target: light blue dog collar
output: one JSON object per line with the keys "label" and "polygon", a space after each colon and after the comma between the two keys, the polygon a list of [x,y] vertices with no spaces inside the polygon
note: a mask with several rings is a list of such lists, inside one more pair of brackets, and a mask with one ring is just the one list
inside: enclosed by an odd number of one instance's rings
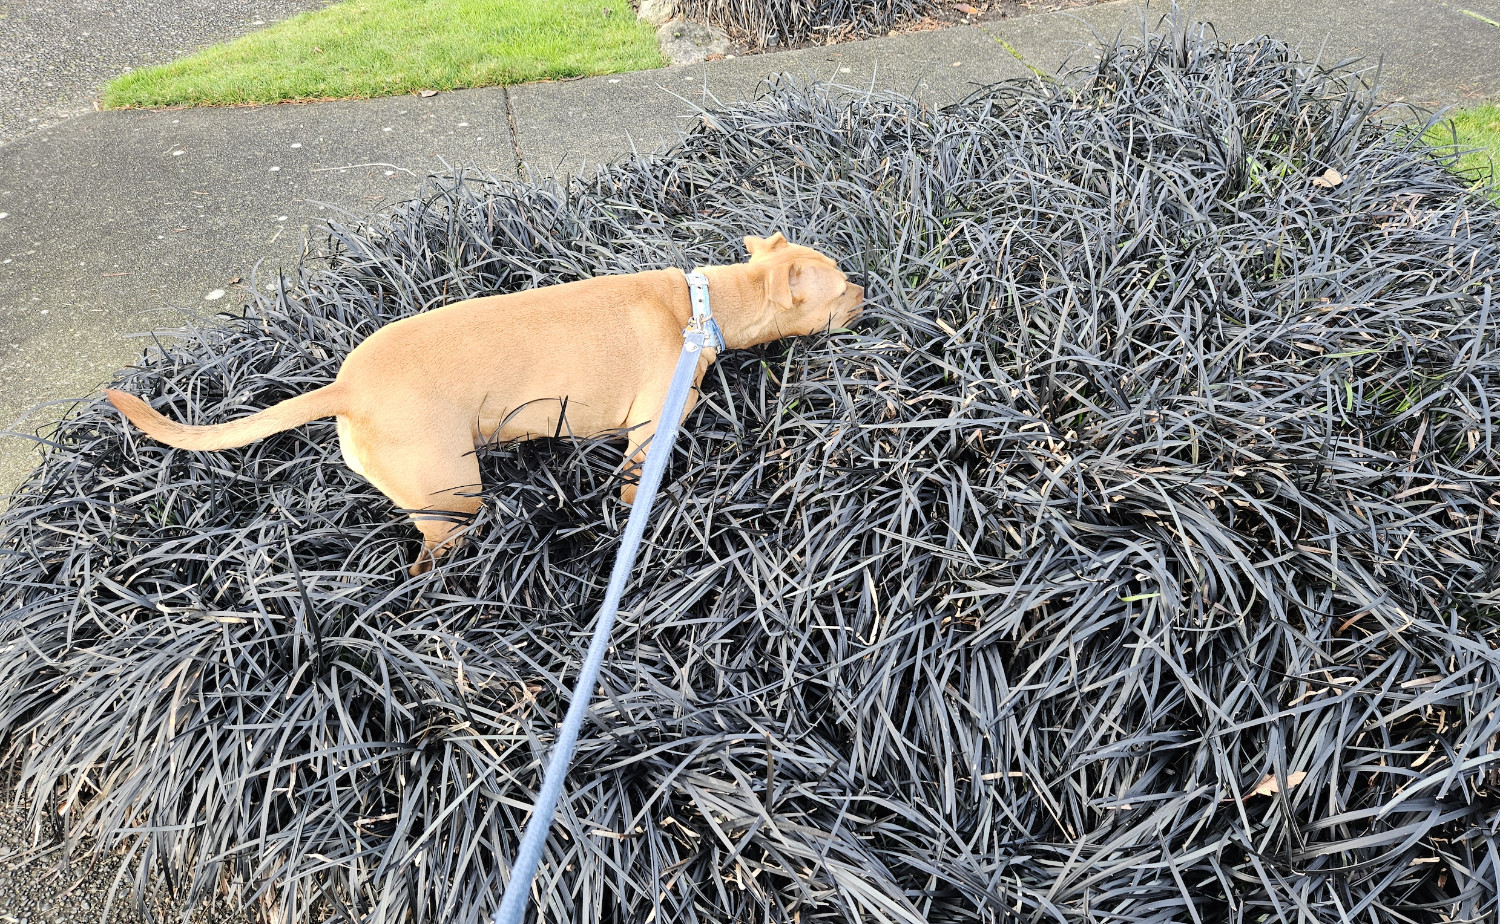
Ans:
{"label": "light blue dog collar", "polygon": [[689,289],[692,317],[691,328],[705,332],[710,340],[710,345],[718,352],[722,353],[727,349],[720,329],[712,314],[709,299],[709,284],[706,276],[696,271],[686,272],[685,276]]}

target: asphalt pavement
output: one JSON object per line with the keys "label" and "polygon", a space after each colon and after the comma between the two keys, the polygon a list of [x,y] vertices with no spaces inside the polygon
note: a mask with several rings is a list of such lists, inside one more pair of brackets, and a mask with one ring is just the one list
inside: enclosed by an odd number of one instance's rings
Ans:
{"label": "asphalt pavement", "polygon": [[143,66],[170,61],[207,46],[232,39],[303,11],[320,8],[333,0],[67,0],[0,0],[0,105],[0,145],[56,124],[66,118],[92,111],[98,89],[109,79]]}

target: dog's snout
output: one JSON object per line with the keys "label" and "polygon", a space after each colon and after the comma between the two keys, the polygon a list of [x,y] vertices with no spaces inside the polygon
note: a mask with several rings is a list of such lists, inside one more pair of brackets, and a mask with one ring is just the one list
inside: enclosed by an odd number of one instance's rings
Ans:
{"label": "dog's snout", "polygon": [[861,316],[863,312],[865,289],[861,286],[850,284],[847,294],[849,297],[846,312],[845,326]]}

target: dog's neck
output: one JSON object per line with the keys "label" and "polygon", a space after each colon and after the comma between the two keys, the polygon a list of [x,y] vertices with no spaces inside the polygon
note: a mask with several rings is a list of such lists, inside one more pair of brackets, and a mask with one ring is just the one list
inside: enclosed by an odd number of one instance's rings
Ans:
{"label": "dog's neck", "polygon": [[[710,310],[719,326],[727,349],[741,349],[772,341],[784,335],[775,328],[775,309],[768,310],[764,271],[752,269],[744,263],[719,266],[705,266],[696,268],[708,279]],[[691,321],[691,306],[684,303],[687,321]]]}

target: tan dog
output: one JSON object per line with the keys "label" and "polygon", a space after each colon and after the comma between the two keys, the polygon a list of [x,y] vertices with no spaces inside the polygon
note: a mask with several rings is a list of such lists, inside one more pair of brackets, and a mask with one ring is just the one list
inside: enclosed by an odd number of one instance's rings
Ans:
{"label": "tan dog", "polygon": [[[567,433],[586,437],[629,428],[629,458],[638,467],[667,391],[691,316],[688,287],[680,269],[603,277],[460,302],[392,323],[374,332],[347,357],[334,382],[237,421],[211,426],[189,426],[167,419],[134,394],[107,390],[108,400],[139,428],[163,443],[183,449],[218,450],[241,446],[315,419],[334,415],[344,461],[413,517],[426,549],[410,571],[418,575],[447,550],[462,518],[478,512],[479,465],[474,450],[481,445]],[[710,303],[727,348],[740,348],[850,324],[860,312],[864,288],[849,283],[832,259],[810,248],[789,244],[779,232],[766,239],[746,237],[747,263],[700,268],[709,281]],[[699,362],[695,387],[718,354],[710,347]],[[634,501],[634,484],[624,487],[625,502]]]}

